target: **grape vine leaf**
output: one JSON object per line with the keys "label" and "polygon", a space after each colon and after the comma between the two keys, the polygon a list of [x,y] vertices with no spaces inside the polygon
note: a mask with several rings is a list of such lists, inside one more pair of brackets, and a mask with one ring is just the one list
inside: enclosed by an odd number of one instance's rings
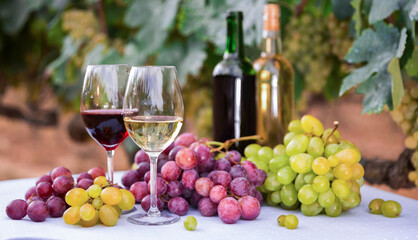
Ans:
{"label": "grape vine leaf", "polygon": [[43,0],[4,0],[0,2],[0,17],[1,21],[0,22],[1,26],[7,34],[13,34],[19,31],[24,25],[29,17],[30,13],[39,9],[46,3],[49,1]]}
{"label": "grape vine leaf", "polygon": [[397,28],[388,25],[380,21],[374,25],[375,31],[369,28],[363,31],[360,37],[357,38],[349,52],[344,59],[350,63],[361,63],[368,62],[363,66],[356,69],[349,75],[343,79],[343,83],[340,89],[339,95],[341,96],[351,88],[359,84],[356,92],[364,94],[363,106],[364,106],[363,112],[372,113],[377,113],[382,111],[385,104],[392,108],[391,90],[392,84],[391,74],[387,71],[389,62],[400,53],[405,44],[405,37],[400,35],[406,34],[406,31],[399,32]]}
{"label": "grape vine leaf", "polygon": [[404,95],[404,88],[402,79],[400,66],[399,59],[398,57],[394,57],[390,62],[388,66],[388,72],[391,74],[392,78],[392,97],[393,107],[397,107],[401,101]]}
{"label": "grape vine leaf", "polygon": [[370,11],[369,16],[369,22],[372,24],[380,20],[382,20],[390,16],[390,14],[397,10],[398,10],[408,1],[413,1],[411,0],[388,0],[384,1],[380,0],[373,0]]}

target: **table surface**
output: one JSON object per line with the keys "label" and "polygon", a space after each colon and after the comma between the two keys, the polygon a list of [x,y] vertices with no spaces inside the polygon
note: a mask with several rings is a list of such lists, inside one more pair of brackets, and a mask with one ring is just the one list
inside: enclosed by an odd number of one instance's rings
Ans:
{"label": "table surface", "polygon": [[[19,179],[19,180],[0,181],[0,240],[7,239],[146,239],[191,239],[198,240],[209,239],[213,240],[220,239],[350,239],[418,239],[418,201],[368,186],[361,187],[362,199],[360,206],[343,213],[338,218],[332,218],[322,215],[311,217],[304,216],[299,210],[291,211],[284,210],[280,208],[263,205],[260,216],[255,220],[251,221],[240,220],[234,225],[225,224],[217,217],[202,217],[196,209],[189,209],[188,215],[196,217],[198,225],[195,231],[189,232],[183,226],[184,215],[178,223],[162,226],[138,226],[127,222],[127,215],[122,215],[116,226],[110,227],[99,225],[89,228],[84,228],[79,225],[66,225],[61,218],[49,218],[45,221],[40,223],[32,222],[27,216],[21,220],[10,220],[5,213],[5,206],[14,199],[23,198],[26,191],[29,187],[35,184],[36,179]],[[387,218],[381,215],[373,215],[368,212],[368,203],[375,198],[381,198],[385,200],[396,200],[402,205],[403,211],[399,218]],[[291,230],[277,226],[276,218],[283,214],[295,214],[299,220],[298,229]],[[120,180],[121,172],[116,172],[115,177],[116,181]],[[137,210],[141,207],[137,205]]]}

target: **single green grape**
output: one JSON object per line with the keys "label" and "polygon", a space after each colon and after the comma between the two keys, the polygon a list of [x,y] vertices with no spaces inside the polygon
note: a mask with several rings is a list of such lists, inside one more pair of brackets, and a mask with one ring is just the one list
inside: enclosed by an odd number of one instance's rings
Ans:
{"label": "single green grape", "polygon": [[94,198],[95,198],[99,197],[102,191],[102,189],[99,185],[95,184],[92,185],[86,190],[89,197]]}
{"label": "single green grape", "polygon": [[330,164],[330,167],[336,167],[339,163],[339,159],[334,155],[332,155],[328,157],[328,160]]}
{"label": "single green grape", "polygon": [[189,231],[193,231],[195,230],[197,225],[197,221],[195,217],[191,216],[188,216],[184,221],[184,227],[187,228],[185,229]]}
{"label": "single green grape", "polygon": [[383,202],[381,205],[381,210],[383,215],[387,217],[393,218],[397,217],[401,214],[402,210],[402,209],[401,205],[397,202],[392,200],[390,200]]}
{"label": "single green grape", "polygon": [[298,225],[298,219],[295,215],[291,214],[289,215],[287,215],[285,219],[285,227],[288,229],[296,229]]}
{"label": "single green grape", "polygon": [[309,142],[307,152],[315,158],[318,157],[322,156],[322,155],[324,152],[324,142],[318,137],[312,137]]}
{"label": "single green grape", "polygon": [[336,197],[334,193],[331,189],[327,189],[329,190],[323,193],[320,193],[318,197],[318,201],[319,205],[325,208],[327,208],[331,206],[335,201]]}
{"label": "single green grape", "polygon": [[263,148],[262,146],[258,152],[258,156],[260,160],[267,163],[274,157],[274,153],[272,149],[270,147],[264,146]]}
{"label": "single green grape", "polygon": [[297,154],[306,152],[309,142],[309,141],[308,137],[302,134],[300,134],[295,136],[294,136],[287,146],[286,147],[286,153],[288,156],[292,156]]}
{"label": "single green grape", "polygon": [[63,213],[63,219],[66,224],[73,225],[79,222],[81,218],[80,215],[80,206],[73,206],[69,208]]}
{"label": "single green grape", "polygon": [[319,214],[323,209],[323,207],[316,201],[311,204],[301,204],[301,211],[304,215],[309,216],[315,216]]}
{"label": "single green grape", "polygon": [[337,129],[336,129],[332,135],[331,134],[333,131],[333,129],[329,128],[330,129],[326,129],[322,135],[322,139],[325,144],[332,144],[339,143],[340,139],[341,141],[341,136]]}
{"label": "single green grape", "polygon": [[248,145],[244,150],[244,155],[248,158],[252,156],[257,155],[259,150],[260,150],[261,146],[258,144],[253,143],[253,144]]}
{"label": "single green grape", "polygon": [[265,199],[267,204],[270,206],[276,206],[279,204],[275,202],[274,202],[271,195],[271,191],[270,193],[268,193]]}
{"label": "single green grape", "polygon": [[296,204],[298,199],[297,194],[297,192],[294,185],[293,184],[289,184],[284,186],[283,186],[281,190],[280,191],[280,195],[282,203],[289,207],[295,205],[295,202]]}
{"label": "single green grape", "polygon": [[338,179],[337,179],[333,181],[331,185],[333,191],[338,198],[343,199],[348,198],[350,194],[350,189],[348,184],[346,181]]}
{"label": "single green grape", "polygon": [[312,169],[315,174],[319,175],[323,175],[327,173],[330,169],[330,165],[329,160],[323,157],[319,157],[315,159],[314,159],[312,163]]}
{"label": "single green grape", "polygon": [[295,188],[298,192],[302,186],[303,187],[306,183],[304,180],[304,174],[298,174],[296,178],[295,179],[294,186],[295,184]]}
{"label": "single green grape", "polygon": [[74,188],[67,192],[67,193],[65,197],[65,200],[68,205],[73,206],[80,206],[87,202],[88,198],[87,192],[84,189],[80,188]]}
{"label": "single green grape", "polygon": [[321,136],[324,131],[324,128],[322,123],[316,118],[310,115],[306,115],[301,118],[301,123],[302,127],[306,133],[312,133],[317,136]]}
{"label": "single green grape", "polygon": [[314,179],[317,175],[311,172],[307,173],[304,175],[304,181],[308,184],[312,184]]}
{"label": "single green grape", "polygon": [[311,171],[312,167],[311,168],[313,159],[314,158],[310,155],[305,153],[302,153],[292,156],[292,160],[290,161],[290,165],[293,171],[294,171],[298,173],[306,173]]}
{"label": "single green grape", "polygon": [[351,179],[351,178],[353,174],[353,170],[350,164],[341,163],[333,169],[333,173],[336,178],[339,179],[343,180],[347,180]]}
{"label": "single green grape", "polygon": [[316,201],[318,197],[318,193],[313,189],[312,185],[308,184],[306,185],[304,185],[298,192],[298,200],[303,204],[311,204]]}
{"label": "single green grape", "polygon": [[284,227],[285,225],[285,223],[286,215],[280,215],[277,219],[277,221],[278,225]]}
{"label": "single green grape", "polygon": [[332,143],[334,144],[329,144],[325,146],[324,155],[327,159],[328,158],[333,155],[334,155],[342,149],[338,144]]}
{"label": "single green grape", "polygon": [[356,181],[359,185],[361,188],[364,184],[364,179],[362,176],[361,178],[356,180]]}
{"label": "single green grape", "polygon": [[323,175],[324,176],[330,181],[334,180],[334,175],[332,170],[330,169],[328,172]]}
{"label": "single green grape", "polygon": [[298,135],[298,134],[294,132],[290,132],[288,133],[284,136],[284,137],[283,141],[285,146],[287,146],[293,138],[294,136]]}
{"label": "single green grape", "polygon": [[330,207],[325,208],[325,212],[327,216],[332,217],[337,217],[341,214],[342,210],[342,207],[340,203],[337,200],[332,203]]}
{"label": "single green grape", "polygon": [[384,201],[383,199],[377,198],[378,199],[373,199],[369,204],[369,209],[370,213],[375,214],[382,214],[381,207],[381,206]]}
{"label": "single green grape", "polygon": [[352,179],[354,179],[354,180],[362,178],[364,175],[364,170],[363,166],[359,163],[353,163],[355,164],[351,165],[352,171]]}
{"label": "single green grape", "polygon": [[119,215],[117,211],[113,206],[109,205],[104,205],[100,208],[99,213],[99,218],[102,223],[106,226],[114,226],[117,222],[119,218]]}
{"label": "single green grape", "polygon": [[339,160],[340,163],[345,163],[350,165],[360,161],[361,160],[361,156],[358,150],[357,150],[353,148],[345,148],[336,153],[335,155]]}
{"label": "single green grape", "polygon": [[280,191],[280,190],[276,191],[275,191],[270,194],[271,201],[277,204],[279,204],[281,202]]}
{"label": "single green grape", "polygon": [[269,172],[268,162],[263,161],[258,158],[259,157],[253,156],[248,159],[248,160],[252,162],[256,165],[258,169],[261,169],[265,171],[265,172]]}
{"label": "single green grape", "polygon": [[295,178],[297,173],[293,171],[291,167],[289,166],[284,166],[279,170],[277,174],[277,178],[278,182],[284,185],[287,185],[291,183]]}
{"label": "single green grape", "polygon": [[313,189],[317,192],[319,193],[323,193],[328,191],[330,187],[330,183],[328,179],[324,176],[316,176],[313,181],[312,184]]}
{"label": "single green grape", "polygon": [[217,160],[221,158],[225,158],[226,154],[227,153],[222,152],[218,154],[217,154],[215,158]]}
{"label": "single green grape", "polygon": [[282,184],[278,181],[276,176],[273,174],[269,174],[264,183],[264,187],[268,190],[272,192],[279,190],[282,186]]}
{"label": "single green grape", "polygon": [[95,209],[99,210],[103,205],[103,200],[102,202],[101,198],[94,198],[92,201],[92,205]]}
{"label": "single green grape", "polygon": [[360,203],[360,199],[358,194],[351,192],[348,197],[344,199],[340,199],[340,204],[341,202],[342,207],[347,208],[352,208],[357,207]]}
{"label": "single green grape", "polygon": [[105,176],[98,176],[100,177],[96,177],[94,180],[94,184],[97,185],[98,185],[103,188],[109,185],[109,184]]}
{"label": "single green grape", "polygon": [[282,144],[278,144],[280,145],[276,145],[273,149],[274,155],[276,156],[286,154],[286,150],[285,152],[286,147]]}
{"label": "single green grape", "polygon": [[289,158],[286,154],[282,154],[277,156],[276,156],[272,159],[271,159],[269,163],[269,167],[270,171],[278,173],[279,169],[289,164]]}
{"label": "single green grape", "polygon": [[269,193],[269,191],[265,188],[264,184],[262,185],[257,187],[256,189],[262,193]]}
{"label": "single green grape", "polygon": [[302,133],[304,133],[304,129],[302,127],[301,120],[295,119],[297,120],[293,120],[289,123],[288,128],[289,132]]}
{"label": "single green grape", "polygon": [[297,201],[292,205],[289,206],[287,205],[282,201],[280,204],[280,207],[285,210],[295,210],[299,208],[300,204],[300,203],[301,202]]}
{"label": "single green grape", "polygon": [[80,216],[84,221],[88,221],[92,220],[95,216],[96,212],[96,210],[91,204],[87,203],[85,204],[83,204],[80,208]]}
{"label": "single green grape", "polygon": [[134,207],[135,203],[135,198],[132,193],[128,190],[124,189],[121,189],[122,195],[122,199],[120,203],[117,206],[123,210],[127,211],[132,209]]}

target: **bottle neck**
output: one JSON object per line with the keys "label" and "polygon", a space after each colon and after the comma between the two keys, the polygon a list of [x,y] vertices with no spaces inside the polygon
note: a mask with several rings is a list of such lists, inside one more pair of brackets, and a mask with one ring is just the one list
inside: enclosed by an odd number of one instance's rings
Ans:
{"label": "bottle neck", "polygon": [[266,56],[279,55],[282,53],[282,45],[281,41],[280,32],[279,30],[275,31],[273,31],[263,30],[263,40],[262,55]]}
{"label": "bottle neck", "polygon": [[229,58],[244,58],[245,55],[244,50],[243,35],[242,22],[240,19],[236,18],[227,18],[227,33],[226,48],[224,54],[224,59]]}

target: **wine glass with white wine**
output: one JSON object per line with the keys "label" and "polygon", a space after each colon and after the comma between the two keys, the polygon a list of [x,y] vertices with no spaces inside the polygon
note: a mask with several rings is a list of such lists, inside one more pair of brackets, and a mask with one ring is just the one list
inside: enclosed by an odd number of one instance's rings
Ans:
{"label": "wine glass with white wine", "polygon": [[173,223],[179,220],[179,216],[165,212],[161,213],[157,207],[157,184],[156,180],[157,174],[157,159],[160,153],[171,144],[179,133],[182,126],[184,110],[182,94],[175,67],[169,66],[145,66],[143,67],[132,67],[127,84],[126,89],[123,107],[124,122],[129,135],[137,145],[149,155],[150,159],[150,208],[146,214],[136,214],[128,218],[128,222],[141,225],[161,225]]}

